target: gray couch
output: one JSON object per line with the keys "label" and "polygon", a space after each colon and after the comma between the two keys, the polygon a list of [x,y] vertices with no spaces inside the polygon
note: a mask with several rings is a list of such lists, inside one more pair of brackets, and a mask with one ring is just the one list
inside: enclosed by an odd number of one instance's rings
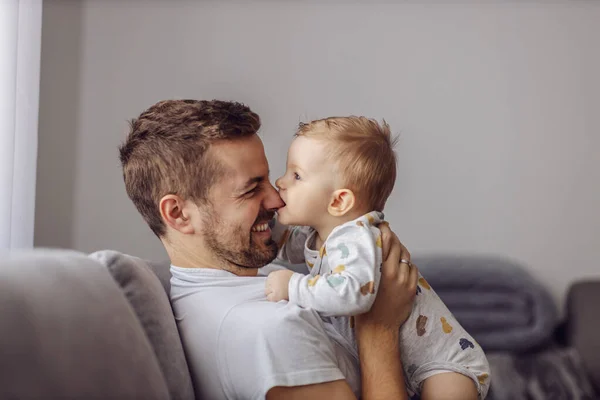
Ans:
{"label": "gray couch", "polygon": [[[32,251],[5,253],[0,262],[0,399],[194,399],[193,384],[168,298],[169,280],[168,263],[151,263],[115,252],[105,251],[88,255],[72,251],[36,249]],[[598,312],[595,308],[600,300],[600,282],[581,282],[573,285],[568,295],[566,341],[579,352],[590,380],[598,391],[600,387],[600,348]]]}

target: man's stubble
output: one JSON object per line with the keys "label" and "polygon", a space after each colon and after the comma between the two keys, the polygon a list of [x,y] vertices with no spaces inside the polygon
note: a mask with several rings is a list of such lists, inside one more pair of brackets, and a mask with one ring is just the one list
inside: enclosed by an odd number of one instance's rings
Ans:
{"label": "man's stubble", "polygon": [[[239,225],[235,226],[228,224],[224,224],[216,213],[212,212],[210,216],[205,217],[204,225],[205,229],[203,233],[205,242],[208,248],[217,256],[227,262],[237,267],[246,268],[260,268],[268,264],[274,260],[277,254],[277,244],[270,238],[262,243],[257,243],[254,239],[252,233],[245,230]],[[274,214],[264,210],[259,215],[256,220],[266,219],[271,219]]]}

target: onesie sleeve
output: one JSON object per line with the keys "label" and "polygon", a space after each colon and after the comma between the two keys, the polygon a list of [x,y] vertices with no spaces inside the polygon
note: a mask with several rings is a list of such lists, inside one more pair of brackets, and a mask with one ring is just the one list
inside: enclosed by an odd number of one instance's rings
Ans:
{"label": "onesie sleeve", "polygon": [[292,275],[288,288],[290,302],[296,303],[302,307],[315,309],[324,316],[337,316],[361,314],[369,310],[373,303],[380,278],[381,254],[381,234],[378,228],[357,222],[353,224],[345,224],[335,229],[320,250],[320,257],[326,256],[327,265],[324,273],[316,276],[297,274]]}

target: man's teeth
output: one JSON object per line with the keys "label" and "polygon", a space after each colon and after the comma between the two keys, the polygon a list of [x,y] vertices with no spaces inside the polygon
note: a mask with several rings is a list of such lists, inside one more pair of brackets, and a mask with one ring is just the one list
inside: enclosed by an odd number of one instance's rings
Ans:
{"label": "man's teeth", "polygon": [[265,224],[256,225],[252,227],[251,231],[254,232],[260,232],[265,231],[267,230],[269,226],[268,223],[263,223]]}

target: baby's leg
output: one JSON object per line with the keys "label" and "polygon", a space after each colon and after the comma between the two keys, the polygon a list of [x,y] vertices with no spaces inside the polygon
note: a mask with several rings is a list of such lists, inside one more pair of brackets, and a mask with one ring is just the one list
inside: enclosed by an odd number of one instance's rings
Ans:
{"label": "baby's leg", "polygon": [[425,379],[436,374],[446,372],[458,372],[471,378],[476,385],[481,397],[485,396],[489,387],[489,366],[484,353],[477,343],[456,320],[452,314],[423,277],[419,275],[419,281],[412,313],[400,330],[400,345],[401,357],[409,390],[415,393],[420,393],[420,386]]}

